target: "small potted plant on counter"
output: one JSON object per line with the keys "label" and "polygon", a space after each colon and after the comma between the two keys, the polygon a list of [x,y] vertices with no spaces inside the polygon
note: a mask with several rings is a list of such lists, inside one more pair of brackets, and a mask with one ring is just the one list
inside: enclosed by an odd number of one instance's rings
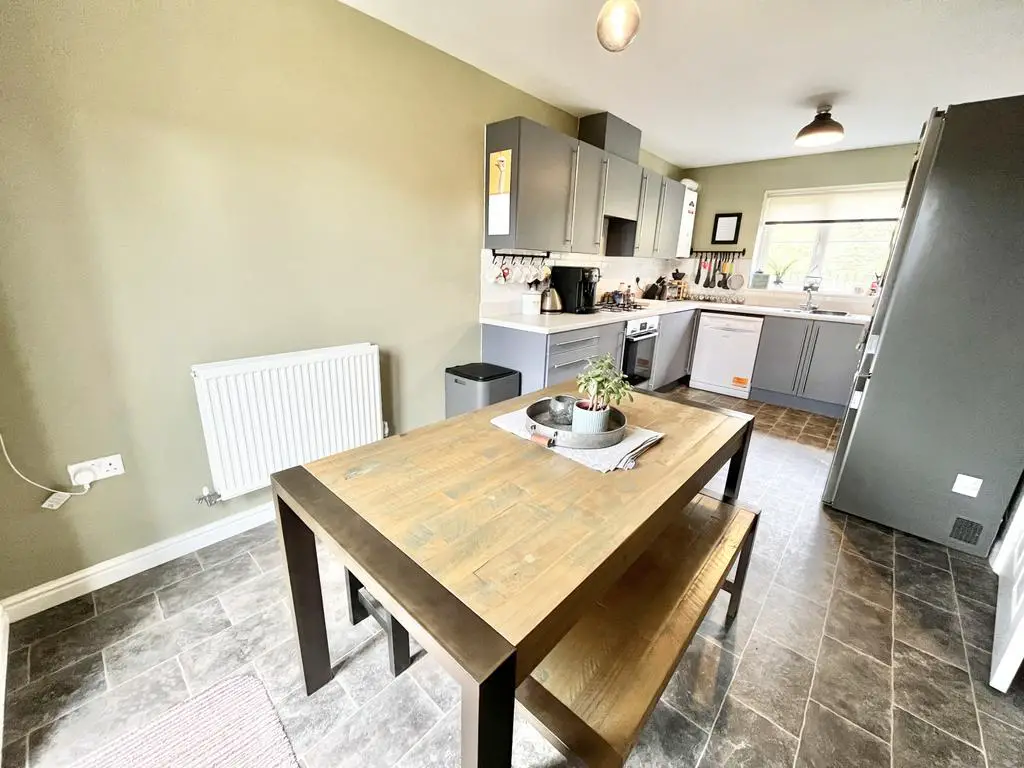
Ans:
{"label": "small potted plant on counter", "polygon": [[587,367],[577,378],[579,392],[586,398],[576,401],[572,417],[572,430],[579,433],[592,434],[607,431],[612,403],[618,405],[625,396],[632,401],[631,386],[624,375],[617,369],[610,354],[591,360]]}
{"label": "small potted plant on counter", "polygon": [[768,262],[767,266],[769,270],[775,277],[774,282],[775,285],[783,285],[786,274],[796,262],[796,260],[792,260],[784,264],[783,265],[773,260]]}

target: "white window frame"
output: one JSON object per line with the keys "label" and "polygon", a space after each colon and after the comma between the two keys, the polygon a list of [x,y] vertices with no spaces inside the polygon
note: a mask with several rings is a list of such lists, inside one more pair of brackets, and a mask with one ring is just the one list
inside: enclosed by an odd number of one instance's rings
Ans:
{"label": "white window frame", "polygon": [[[757,233],[755,240],[752,272],[764,268],[767,249],[771,239],[770,233],[771,229],[765,222],[771,197],[806,195],[824,195],[848,192],[869,191],[896,191],[903,193],[906,186],[906,181],[867,184],[766,190],[764,194]],[[818,227],[811,264],[812,270],[823,265],[825,248],[828,242],[829,223],[822,223]],[[802,292],[802,287],[795,284],[779,286],[769,285],[767,290],[786,292]],[[857,295],[852,291],[824,291],[821,295],[850,296]]]}

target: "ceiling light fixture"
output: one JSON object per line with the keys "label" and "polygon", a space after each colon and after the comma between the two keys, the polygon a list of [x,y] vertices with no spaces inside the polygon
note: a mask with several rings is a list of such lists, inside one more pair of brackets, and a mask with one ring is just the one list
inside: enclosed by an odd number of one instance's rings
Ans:
{"label": "ceiling light fixture", "polygon": [[831,113],[832,105],[822,104],[817,107],[817,113],[813,120],[799,131],[795,139],[795,145],[802,147],[820,147],[836,143],[842,140],[845,134],[843,126],[832,118]]}
{"label": "ceiling light fixture", "polygon": [[637,35],[641,18],[641,12],[636,0],[607,0],[602,7],[597,20],[597,36],[600,43],[605,49],[611,52],[620,52],[630,45]]}

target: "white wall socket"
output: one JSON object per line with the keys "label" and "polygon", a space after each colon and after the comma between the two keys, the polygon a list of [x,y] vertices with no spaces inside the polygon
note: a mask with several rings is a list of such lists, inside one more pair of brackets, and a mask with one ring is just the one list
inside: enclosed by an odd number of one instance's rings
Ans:
{"label": "white wall socket", "polygon": [[76,476],[87,473],[91,473],[93,478],[89,483],[124,474],[125,471],[121,454],[117,454],[70,465],[67,468],[72,484],[78,485],[83,483],[80,480],[76,481]]}

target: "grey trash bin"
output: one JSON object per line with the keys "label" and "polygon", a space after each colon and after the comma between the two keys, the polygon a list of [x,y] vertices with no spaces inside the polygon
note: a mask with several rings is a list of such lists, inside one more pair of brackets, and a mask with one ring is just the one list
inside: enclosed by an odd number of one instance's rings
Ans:
{"label": "grey trash bin", "polygon": [[471,363],[447,368],[445,378],[445,412],[447,418],[470,412],[489,405],[516,397],[520,394],[521,376],[518,371],[487,363]]}

